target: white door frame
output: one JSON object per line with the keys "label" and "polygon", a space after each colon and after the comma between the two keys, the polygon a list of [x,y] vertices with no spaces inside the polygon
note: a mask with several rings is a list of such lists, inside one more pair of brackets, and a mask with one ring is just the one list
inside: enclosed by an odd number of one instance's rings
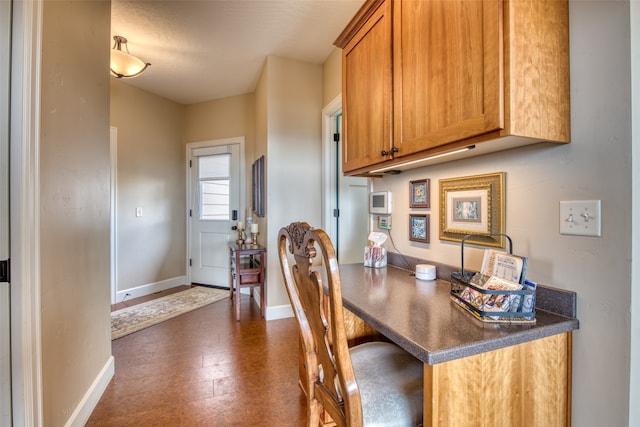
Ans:
{"label": "white door frame", "polygon": [[[9,243],[9,177],[8,173],[9,167],[9,110],[10,82],[11,10],[11,2],[5,1],[0,1],[0,136],[0,261],[10,260]],[[0,425],[12,426],[11,356],[10,355],[11,348],[10,310],[10,279],[4,282],[0,282]]]}
{"label": "white door frame", "polygon": [[12,286],[11,304],[12,308],[12,365],[13,423],[17,426],[39,426],[43,424],[40,310],[40,198],[39,193],[40,99],[41,53],[43,0],[19,1],[13,0],[11,100],[10,170],[10,191]]}
{"label": "white door frame", "polygon": [[228,145],[239,144],[240,148],[240,181],[239,186],[240,190],[239,199],[239,216],[245,211],[246,201],[246,184],[245,149],[245,136],[238,137],[189,143],[186,146],[186,207],[187,211],[186,220],[186,255],[185,259],[187,284],[191,284],[191,269],[188,261],[192,258],[191,249],[191,218],[188,213],[189,210],[192,205],[192,195],[190,190],[191,186],[191,171],[188,164],[192,157],[192,150],[196,148],[219,146]]}
{"label": "white door frame", "polygon": [[331,222],[333,217],[331,201],[335,196],[335,185],[333,185],[332,177],[334,172],[331,160],[331,154],[335,147],[332,136],[334,132],[334,128],[333,117],[341,111],[342,107],[342,94],[339,94],[322,109],[322,187],[322,226],[333,242],[336,238]]}
{"label": "white door frame", "polygon": [[110,125],[110,214],[110,277],[111,299],[111,305],[117,302],[117,217],[117,141],[118,129]]}
{"label": "white door frame", "polygon": [[[335,132],[335,125],[334,118],[342,109],[342,94],[339,94],[322,109],[322,185],[321,189],[322,199],[322,226],[333,242],[338,242],[332,223],[333,214],[331,201],[336,198],[336,189],[338,182],[334,183],[334,166],[331,161],[332,157],[332,153],[335,149],[335,143],[332,136]],[[371,179],[367,179],[368,191],[372,191],[372,183]],[[368,223],[368,230],[371,230],[372,224]]]}

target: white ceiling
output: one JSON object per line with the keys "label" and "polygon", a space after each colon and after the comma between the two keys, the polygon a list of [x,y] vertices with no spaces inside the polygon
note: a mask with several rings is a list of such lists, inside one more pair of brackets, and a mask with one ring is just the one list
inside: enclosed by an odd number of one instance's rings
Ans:
{"label": "white ceiling", "polygon": [[152,64],[142,75],[132,79],[122,79],[126,83],[183,104],[190,104],[230,96],[253,92],[266,57],[272,55],[318,64],[322,64],[332,51],[334,41],[357,11],[364,0],[150,0],[112,0],[111,36],[119,35],[128,39],[129,52]]}

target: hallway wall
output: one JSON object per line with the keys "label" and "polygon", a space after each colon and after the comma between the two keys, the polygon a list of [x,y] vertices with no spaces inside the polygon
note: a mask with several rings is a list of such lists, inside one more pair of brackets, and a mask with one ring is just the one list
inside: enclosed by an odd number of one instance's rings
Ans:
{"label": "hallway wall", "polygon": [[[185,250],[186,240],[185,235],[186,205],[185,150],[183,144],[184,106],[134,87],[114,78],[110,78],[110,124],[118,129],[117,165],[117,302],[121,302],[127,293],[134,297],[184,284],[186,272]],[[142,216],[136,216],[136,208],[141,208]]]}
{"label": "hallway wall", "polygon": [[109,253],[109,79],[108,72],[109,50],[104,41],[109,39],[110,17],[110,2],[44,1],[43,13],[41,89],[40,172],[40,310],[41,322],[43,425],[54,427],[65,426],[110,360]]}

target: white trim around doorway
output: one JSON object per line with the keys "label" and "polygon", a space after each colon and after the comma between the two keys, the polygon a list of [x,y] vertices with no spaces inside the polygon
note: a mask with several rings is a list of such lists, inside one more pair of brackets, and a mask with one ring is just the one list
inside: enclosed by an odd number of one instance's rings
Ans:
{"label": "white trim around doorway", "polygon": [[[331,154],[335,147],[332,136],[334,132],[334,124],[333,119],[342,109],[342,94],[339,94],[322,109],[322,184],[321,188],[322,194],[322,226],[324,230],[332,230],[331,221],[333,214],[331,207],[331,198],[336,196],[333,191],[336,185],[333,182],[333,177],[334,169],[331,160]],[[330,235],[331,239],[335,239],[335,236]]]}
{"label": "white trim around doorway", "polygon": [[245,136],[188,143],[186,146],[186,165],[185,169],[186,179],[186,194],[185,205],[187,212],[185,224],[186,242],[185,255],[186,281],[187,285],[191,283],[191,269],[189,263],[191,256],[191,249],[190,222],[188,212],[188,206],[191,206],[190,181],[191,179],[190,174],[189,161],[193,159],[192,150],[198,148],[238,144],[240,147],[240,182],[239,209],[240,213],[244,212],[246,208],[246,182]]}
{"label": "white trim around doorway", "polygon": [[11,314],[12,365],[13,425],[36,426],[43,425],[42,380],[42,361],[40,317],[40,237],[39,233],[40,213],[39,180],[41,51],[43,0],[13,1],[13,8],[11,102],[10,170],[10,195],[12,274]]}

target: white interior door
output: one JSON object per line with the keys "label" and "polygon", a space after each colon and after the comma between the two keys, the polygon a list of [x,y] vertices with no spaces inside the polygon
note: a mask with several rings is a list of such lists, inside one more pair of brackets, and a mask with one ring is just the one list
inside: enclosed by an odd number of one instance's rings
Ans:
{"label": "white interior door", "polygon": [[[10,60],[11,2],[5,1],[0,1],[0,261],[5,261],[9,259],[9,193],[8,189],[9,181],[9,110]],[[11,405],[11,379],[10,338],[10,284],[0,279],[0,426],[12,426]]]}
{"label": "white interior door", "polygon": [[231,228],[239,219],[241,195],[241,148],[239,143],[193,147],[190,151],[189,207],[190,239],[190,283],[229,287],[229,254],[227,243],[231,237],[235,239],[235,233]]}

